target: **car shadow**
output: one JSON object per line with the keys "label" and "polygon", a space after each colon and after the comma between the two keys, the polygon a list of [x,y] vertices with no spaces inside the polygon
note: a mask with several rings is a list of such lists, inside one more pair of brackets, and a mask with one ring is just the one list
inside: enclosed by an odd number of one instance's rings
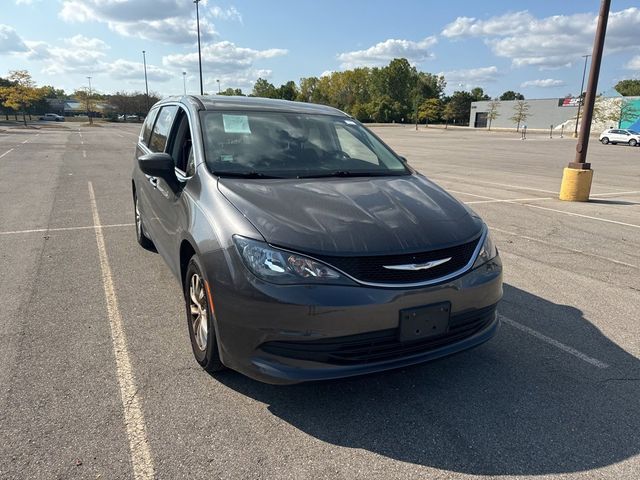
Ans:
{"label": "car shadow", "polygon": [[620,205],[636,205],[640,204],[640,202],[627,201],[621,200],[596,199],[589,199],[589,203],[598,204]]}
{"label": "car shadow", "polygon": [[640,362],[608,339],[575,308],[557,304],[507,284],[500,312],[512,321],[543,333],[577,349],[582,349],[608,364],[608,368],[598,368],[504,322],[496,337],[481,347],[445,359],[415,367],[345,380],[281,387],[262,384],[233,372],[219,374],[214,377],[228,387],[266,404],[269,412],[309,435],[334,445],[362,449],[396,460],[450,471],[480,475],[538,475],[586,471],[620,462],[640,453]]}

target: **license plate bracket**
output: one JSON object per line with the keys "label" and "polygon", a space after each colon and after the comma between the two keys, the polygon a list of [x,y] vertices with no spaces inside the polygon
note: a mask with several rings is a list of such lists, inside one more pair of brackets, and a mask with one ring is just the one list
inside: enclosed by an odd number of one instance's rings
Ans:
{"label": "license plate bracket", "polygon": [[444,334],[448,332],[451,306],[450,302],[444,302],[436,304],[400,310],[400,324],[398,336],[401,342],[420,340]]}

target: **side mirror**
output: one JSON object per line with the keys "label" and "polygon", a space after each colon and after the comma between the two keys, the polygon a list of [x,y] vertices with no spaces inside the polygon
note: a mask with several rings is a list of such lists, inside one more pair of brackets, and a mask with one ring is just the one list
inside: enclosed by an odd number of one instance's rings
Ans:
{"label": "side mirror", "polygon": [[403,163],[407,164],[409,163],[407,158],[403,156],[399,156],[399,157]]}
{"label": "side mirror", "polygon": [[168,153],[152,153],[137,157],[138,164],[143,173],[147,175],[163,178],[169,182],[175,180],[175,168],[173,158]]}

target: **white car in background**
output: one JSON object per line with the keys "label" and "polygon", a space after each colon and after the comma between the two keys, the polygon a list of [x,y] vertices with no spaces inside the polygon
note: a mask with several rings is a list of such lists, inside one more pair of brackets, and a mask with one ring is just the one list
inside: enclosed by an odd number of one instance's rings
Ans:
{"label": "white car in background", "polygon": [[614,144],[621,143],[625,143],[631,146],[635,146],[640,145],[640,133],[632,130],[624,129],[619,129],[611,128],[613,129],[608,129],[601,133],[599,139],[601,143],[605,145],[609,143]]}

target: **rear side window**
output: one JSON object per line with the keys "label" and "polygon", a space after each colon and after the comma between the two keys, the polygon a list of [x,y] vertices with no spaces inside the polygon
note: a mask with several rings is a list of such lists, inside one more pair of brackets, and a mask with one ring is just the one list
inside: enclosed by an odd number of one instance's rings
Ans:
{"label": "rear side window", "polygon": [[149,138],[153,125],[158,113],[158,109],[154,109],[149,112],[146,118],[142,130],[141,135],[143,144],[149,146]]}
{"label": "rear side window", "polygon": [[154,152],[164,152],[167,143],[167,139],[175,116],[178,109],[178,106],[166,106],[161,108],[151,134],[149,145],[150,150]]}

